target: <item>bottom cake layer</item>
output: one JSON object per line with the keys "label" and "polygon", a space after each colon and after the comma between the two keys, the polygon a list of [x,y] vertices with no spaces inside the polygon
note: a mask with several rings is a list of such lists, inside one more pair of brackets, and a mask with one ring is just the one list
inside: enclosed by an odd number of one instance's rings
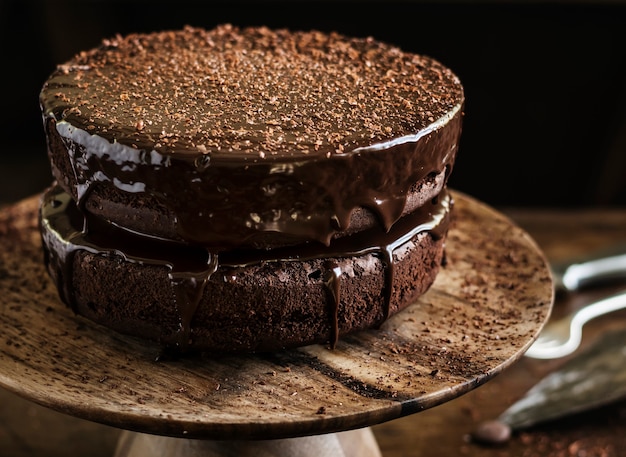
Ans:
{"label": "bottom cake layer", "polygon": [[40,215],[42,235],[48,270],[57,284],[62,299],[80,315],[119,332],[153,340],[165,348],[182,352],[196,350],[225,353],[272,351],[315,343],[335,345],[338,339],[354,331],[377,327],[429,289],[442,265],[452,199],[446,190],[441,196],[398,221],[389,233],[373,228],[335,241],[329,246],[314,243],[270,250],[239,250],[213,254],[197,247],[141,237],[95,220],[85,221],[70,196],[58,188],[51,188],[43,198]]}

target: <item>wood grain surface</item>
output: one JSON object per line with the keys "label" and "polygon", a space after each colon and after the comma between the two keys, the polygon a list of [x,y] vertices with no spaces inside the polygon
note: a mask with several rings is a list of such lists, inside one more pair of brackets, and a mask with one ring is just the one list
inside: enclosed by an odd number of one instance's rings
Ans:
{"label": "wood grain surface", "polygon": [[376,330],[361,332],[342,340],[334,350],[319,345],[269,354],[216,358],[198,356],[155,362],[158,349],[149,343],[123,336],[76,316],[60,302],[43,266],[36,222],[37,196],[4,209],[0,218],[0,386],[21,397],[62,413],[124,429],[175,437],[232,439],[283,438],[348,430],[381,423],[437,406],[472,390],[492,378],[521,357],[549,316],[554,295],[547,260],[530,236],[502,214],[465,195],[455,192],[455,217],[447,244],[448,262],[430,291],[420,300]]}
{"label": "wood grain surface", "polygon": [[[594,320],[585,326],[582,347],[569,357],[552,360],[539,360],[523,357],[492,380],[467,394],[424,412],[377,425],[373,429],[384,457],[428,457],[451,456],[474,457],[622,457],[626,454],[626,398],[606,406],[515,432],[509,441],[498,445],[485,445],[471,440],[471,434],[481,422],[496,418],[544,377],[558,369],[608,332],[623,330],[626,326],[626,311],[620,311]],[[551,263],[558,264],[626,247],[626,209],[617,207],[593,208],[504,208],[500,210],[526,230],[541,247]],[[572,293],[557,295],[550,320],[556,319],[595,300],[622,290],[626,287],[626,279]]]}

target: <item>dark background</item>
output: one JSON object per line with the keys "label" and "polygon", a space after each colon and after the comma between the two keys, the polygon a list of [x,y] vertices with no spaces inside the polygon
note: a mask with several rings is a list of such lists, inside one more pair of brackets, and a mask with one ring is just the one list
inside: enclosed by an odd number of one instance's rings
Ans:
{"label": "dark background", "polygon": [[118,33],[145,32],[189,25],[209,27],[226,21],[237,25],[257,25],[333,31],[359,36],[370,36],[394,43],[403,49],[433,56],[457,72],[465,87],[467,101],[463,135],[457,162],[450,185],[495,206],[573,207],[594,206],[626,206],[626,2],[517,2],[337,1],[246,2],[154,1],[113,1],[79,0],[40,1],[0,0],[0,39],[2,66],[2,106],[0,124],[0,204],[36,193],[51,183],[38,104],[39,89],[52,69],[78,52],[98,45],[101,39]]}

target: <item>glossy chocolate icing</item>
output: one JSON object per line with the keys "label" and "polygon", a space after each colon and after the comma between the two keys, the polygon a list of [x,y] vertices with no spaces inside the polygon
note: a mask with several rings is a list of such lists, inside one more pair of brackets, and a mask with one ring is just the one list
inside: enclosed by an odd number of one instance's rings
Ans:
{"label": "glossy chocolate icing", "polygon": [[[193,339],[215,324],[247,317],[247,329],[269,329],[271,337],[252,332],[236,348],[281,347],[287,340],[304,344],[325,337],[333,347],[343,330],[382,324],[394,312],[430,285],[439,268],[452,202],[445,185],[454,165],[462,124],[464,96],[460,81],[450,70],[431,58],[408,53],[370,38],[351,38],[335,34],[223,26],[207,31],[199,28],[115,37],[59,66],[42,87],[40,101],[52,170],[59,186],[49,189],[42,202],[41,223],[47,265],[64,301],[78,313],[89,315],[101,308],[103,324],[146,326],[159,333],[162,344],[182,350],[204,344]],[[144,321],[128,304],[130,289],[122,297],[110,293],[110,280],[144,292],[153,285],[163,286],[153,298],[158,313]],[[288,307],[294,314],[288,325],[302,325],[296,333],[287,335],[271,317]],[[280,288],[259,289],[259,280],[289,277]],[[264,320],[247,304],[271,289],[274,296],[258,305]],[[210,320],[218,300],[228,311],[221,319]],[[219,346],[223,350],[240,337],[229,333]],[[341,328],[339,315],[348,309],[352,320]],[[154,228],[159,220],[175,229],[162,232]],[[361,283],[354,279],[357,267],[365,272]],[[242,289],[236,276],[250,282],[250,289]],[[137,307],[146,305],[142,292],[136,298]],[[76,296],[78,288],[88,296],[83,302]],[[402,286],[396,285],[395,273],[403,275]],[[204,319],[205,328],[195,328],[194,322]],[[225,297],[210,295],[212,290],[221,291]]]}
{"label": "glossy chocolate icing", "polygon": [[464,99],[461,84],[452,72],[433,59],[408,53],[370,38],[352,38],[316,32],[271,31],[264,28],[240,29],[226,25],[210,31],[194,28],[153,34],[116,37],[58,67],[45,84],[39,97],[52,156],[60,147],[69,157],[73,176],[56,176],[60,183],[83,207],[93,188],[105,182],[130,195],[150,194],[174,214],[179,238],[216,252],[247,244],[261,233],[276,232],[299,241],[315,240],[328,245],[336,232],[345,230],[355,209],[363,206],[375,213],[386,231],[401,217],[409,187],[430,175],[452,170],[461,129]]}
{"label": "glossy chocolate icing", "polygon": [[56,283],[62,299],[76,310],[73,289],[73,258],[78,251],[85,251],[102,256],[121,257],[124,261],[146,265],[159,265],[167,268],[176,303],[171,304],[177,309],[180,325],[173,348],[185,351],[191,342],[192,322],[206,283],[225,271],[260,263],[287,262],[301,262],[313,259],[326,259],[324,277],[329,293],[329,320],[332,329],[331,346],[335,345],[339,336],[337,315],[342,291],[341,283],[344,272],[333,259],[348,258],[370,254],[378,255],[385,265],[384,310],[380,324],[389,317],[389,302],[394,279],[394,264],[402,248],[420,233],[427,232],[436,237],[443,237],[448,231],[449,213],[454,201],[446,190],[440,197],[408,216],[404,217],[388,231],[377,228],[331,242],[328,247],[314,241],[298,246],[267,250],[237,249],[216,254],[210,252],[206,249],[143,236],[125,231],[105,222],[90,217],[89,231],[84,231],[84,214],[79,211],[70,196],[57,186],[47,191],[42,201],[40,217],[47,268]]}

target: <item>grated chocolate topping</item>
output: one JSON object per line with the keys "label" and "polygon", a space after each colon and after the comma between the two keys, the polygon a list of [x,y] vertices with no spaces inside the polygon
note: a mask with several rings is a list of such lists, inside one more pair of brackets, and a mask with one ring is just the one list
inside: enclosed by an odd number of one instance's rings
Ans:
{"label": "grated chocolate topping", "polygon": [[406,52],[371,38],[349,38],[333,32],[273,30],[263,27],[242,29],[226,24],[211,30],[189,27],[180,30],[118,36],[104,40],[98,48],[80,53],[56,69],[44,86],[40,99],[44,113],[88,132],[128,146],[157,151],[163,154],[246,154],[261,158],[343,154],[361,147],[420,132],[463,103],[463,90],[458,78],[448,69],[431,58]]}

